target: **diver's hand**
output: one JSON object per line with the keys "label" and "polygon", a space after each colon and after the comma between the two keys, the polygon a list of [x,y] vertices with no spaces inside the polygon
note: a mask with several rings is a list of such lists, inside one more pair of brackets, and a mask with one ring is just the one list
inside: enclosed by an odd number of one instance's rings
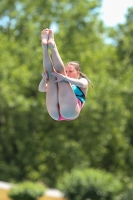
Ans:
{"label": "diver's hand", "polygon": [[61,82],[66,80],[66,76],[56,72],[53,72],[50,74],[57,78],[58,79],[54,82]]}

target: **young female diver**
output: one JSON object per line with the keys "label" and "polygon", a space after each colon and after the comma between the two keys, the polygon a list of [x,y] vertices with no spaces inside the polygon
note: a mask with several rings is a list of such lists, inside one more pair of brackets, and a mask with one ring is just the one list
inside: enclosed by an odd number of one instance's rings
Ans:
{"label": "young female diver", "polygon": [[[43,51],[43,63],[44,71],[45,71],[42,75],[43,78],[40,83],[38,89],[41,92],[46,92],[46,104],[49,115],[55,120],[59,121],[64,120],[69,121],[67,120],[72,120],[76,119],[79,115],[82,108],[85,102],[85,98],[87,93],[88,88],[88,84],[91,84],[90,80],[87,77],[87,76],[80,71],[80,66],[78,62],[74,61],[68,62],[65,67],[59,54],[54,38],[52,30],[51,30],[47,28],[42,31],[41,35]],[[51,50],[52,54],[52,60],[49,55],[48,51],[48,46]],[[81,77],[80,79],[78,78]]]}

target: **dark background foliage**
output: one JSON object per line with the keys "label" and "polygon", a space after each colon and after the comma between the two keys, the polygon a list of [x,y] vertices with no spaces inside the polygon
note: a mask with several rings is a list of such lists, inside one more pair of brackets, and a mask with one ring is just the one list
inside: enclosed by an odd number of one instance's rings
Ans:
{"label": "dark background foliage", "polygon": [[[132,87],[133,73],[133,8],[129,9],[126,18],[125,24],[121,24],[114,29],[107,28],[99,18],[99,9],[102,1],[72,1],[66,0],[54,1],[50,0],[46,1],[16,0],[6,0],[0,2],[0,19],[1,23],[0,30],[0,114],[0,180],[10,182],[14,181],[20,182],[26,179],[33,181],[43,181],[48,187],[56,187],[56,182],[65,172],[69,172],[76,167],[100,169],[110,172],[124,182],[130,182],[133,175],[133,112],[133,91]],[[40,36],[41,30],[47,27],[54,29],[56,42],[62,58],[65,63],[71,60],[78,60],[81,64],[83,72],[91,79],[95,90],[89,89],[86,103],[78,119],[70,122],[57,122],[50,118],[47,112],[45,102],[45,93],[38,92],[38,84],[41,79],[42,67],[42,50]],[[105,37],[106,33],[115,42],[111,43],[105,43]]]}

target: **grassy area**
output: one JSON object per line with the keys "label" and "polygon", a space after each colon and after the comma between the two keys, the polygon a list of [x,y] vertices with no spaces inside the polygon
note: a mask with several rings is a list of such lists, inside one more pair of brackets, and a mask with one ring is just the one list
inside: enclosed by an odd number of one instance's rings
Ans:
{"label": "grassy area", "polygon": [[[12,200],[8,198],[8,190],[0,189],[0,200]],[[57,198],[47,196],[44,196],[38,199],[39,200],[66,200],[62,198],[58,198],[56,197]]]}

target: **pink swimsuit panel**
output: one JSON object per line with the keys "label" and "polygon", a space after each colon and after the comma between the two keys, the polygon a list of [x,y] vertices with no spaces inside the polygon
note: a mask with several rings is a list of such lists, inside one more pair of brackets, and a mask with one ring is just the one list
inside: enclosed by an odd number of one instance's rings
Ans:
{"label": "pink swimsuit panel", "polygon": [[[64,121],[62,120],[70,121],[75,119],[76,118],[71,119],[67,119],[62,117],[60,113],[59,118],[57,121]],[[82,103],[77,97],[78,104],[80,108],[81,111],[82,108]]]}

